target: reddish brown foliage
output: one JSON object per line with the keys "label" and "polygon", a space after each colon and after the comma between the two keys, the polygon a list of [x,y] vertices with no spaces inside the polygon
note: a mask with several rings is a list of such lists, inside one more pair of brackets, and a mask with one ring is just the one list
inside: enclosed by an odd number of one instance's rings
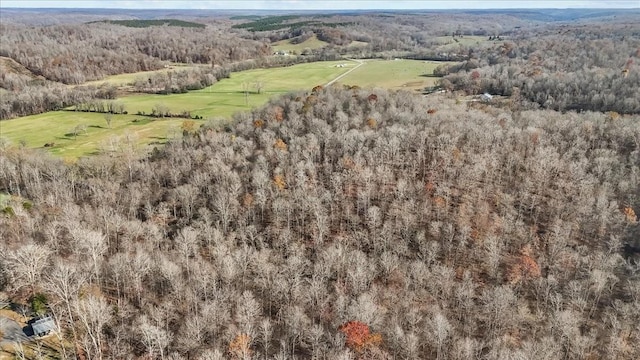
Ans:
{"label": "reddish brown foliage", "polygon": [[274,144],[274,148],[275,148],[282,151],[287,151],[287,145],[282,139],[278,139]]}
{"label": "reddish brown foliage", "polygon": [[243,197],[242,199],[242,203],[243,207],[248,208],[253,204],[254,200],[254,196],[250,193],[246,193]]}
{"label": "reddish brown foliage", "polygon": [[629,207],[625,207],[623,211],[627,221],[631,223],[636,223],[637,221],[637,216],[633,208]]}
{"label": "reddish brown foliage", "polygon": [[378,100],[378,96],[375,94],[371,94],[368,96],[368,100],[371,102],[376,102]]}
{"label": "reddish brown foliage", "polygon": [[433,181],[428,181],[425,185],[425,190],[430,196],[434,194],[435,190],[435,183],[431,182]]}
{"label": "reddish brown foliage", "polygon": [[323,90],[323,86],[321,85],[317,85],[319,86],[315,86],[312,90],[312,93],[316,94]]}
{"label": "reddish brown foliage", "polygon": [[427,114],[432,115],[436,113],[437,111],[437,109],[430,108],[427,110]]}
{"label": "reddish brown foliage", "polygon": [[511,284],[517,283],[524,279],[533,279],[541,277],[541,271],[540,267],[536,261],[530,256],[531,249],[527,247],[521,251],[521,254],[516,260],[509,268],[507,272],[507,279]]}
{"label": "reddish brown foliage", "polygon": [[380,346],[382,342],[382,337],[379,333],[371,334],[369,326],[359,321],[350,321],[340,327],[339,330],[345,334],[346,338],[345,345],[350,348],[358,352],[361,352],[368,348],[375,348]]}
{"label": "reddish brown foliage", "polygon": [[356,165],[353,159],[349,156],[346,156],[342,158],[342,166],[347,169],[351,169],[355,168],[355,164]]}
{"label": "reddish brown foliage", "polygon": [[377,127],[377,122],[376,120],[372,118],[368,118],[367,121],[367,126],[372,129],[378,128]]}
{"label": "reddish brown foliage", "polygon": [[232,359],[241,359],[250,358],[252,354],[252,351],[249,346],[251,340],[249,336],[245,334],[240,334],[234,338],[230,343],[228,352]]}
{"label": "reddish brown foliage", "polygon": [[264,125],[264,121],[262,119],[258,119],[254,121],[253,124],[255,128],[262,128]]}
{"label": "reddish brown foliage", "polygon": [[286,182],[283,176],[281,175],[275,175],[273,181],[275,186],[280,190],[284,190],[286,187]]}
{"label": "reddish brown foliage", "polygon": [[436,197],[435,197],[434,201],[437,207],[442,208],[446,207],[446,201],[443,197],[439,196],[438,196]]}
{"label": "reddish brown foliage", "polygon": [[277,106],[273,109],[273,113],[274,119],[278,122],[282,122],[284,119],[284,110],[282,107],[278,106]]}
{"label": "reddish brown foliage", "polygon": [[536,131],[530,134],[530,139],[533,145],[538,145],[539,141],[540,133]]}

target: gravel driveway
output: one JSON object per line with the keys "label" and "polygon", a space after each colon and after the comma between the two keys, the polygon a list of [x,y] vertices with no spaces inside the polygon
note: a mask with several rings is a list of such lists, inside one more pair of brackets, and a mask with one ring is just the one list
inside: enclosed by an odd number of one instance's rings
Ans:
{"label": "gravel driveway", "polygon": [[30,340],[23,331],[22,326],[14,320],[1,316],[0,317],[0,332],[4,335],[0,340],[0,346],[14,342],[25,342]]}

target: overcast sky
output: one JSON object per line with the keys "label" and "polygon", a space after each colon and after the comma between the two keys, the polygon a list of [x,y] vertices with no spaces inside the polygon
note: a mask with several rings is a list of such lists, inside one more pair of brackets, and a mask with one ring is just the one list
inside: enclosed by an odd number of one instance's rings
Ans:
{"label": "overcast sky", "polygon": [[0,7],[47,8],[51,7],[64,8],[95,8],[160,9],[255,9],[292,10],[321,9],[325,10],[344,9],[475,9],[498,8],[640,8],[640,0],[623,0],[605,1],[587,0],[583,1],[573,0],[546,0],[530,1],[508,0],[448,0],[444,1],[428,0],[288,0],[176,0],[169,1],[159,0],[139,0],[135,1],[115,0],[0,0]]}

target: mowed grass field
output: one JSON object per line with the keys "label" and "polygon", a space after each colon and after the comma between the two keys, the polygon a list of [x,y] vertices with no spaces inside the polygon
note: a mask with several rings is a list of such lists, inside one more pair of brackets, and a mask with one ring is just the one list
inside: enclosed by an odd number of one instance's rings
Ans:
{"label": "mowed grass field", "polygon": [[[213,119],[222,122],[229,121],[233,113],[248,110],[266,103],[271,97],[301,89],[311,90],[315,85],[323,85],[348,72],[358,65],[355,61],[344,60],[329,62],[318,62],[271,69],[259,69],[233,73],[229,79],[224,79],[208,88],[183,94],[159,95],[140,94],[122,97],[117,100],[124,104],[129,115],[114,115],[109,129],[104,114],[64,111],[49,112],[0,122],[0,137],[5,138],[15,145],[22,144],[30,148],[41,148],[69,160],[102,152],[127,151],[133,146],[142,150],[148,145],[161,144],[172,138],[181,136],[181,126],[184,120],[179,118],[167,118],[161,119],[138,115],[138,112],[150,114],[153,108],[159,105],[173,113],[188,111],[193,115],[203,116],[203,120],[194,120],[198,125]],[[392,89],[419,89],[432,83],[437,79],[423,75],[431,74],[438,63],[408,60],[370,60],[345,76],[337,83],[367,87],[382,87]],[[261,85],[261,94],[257,93],[256,83]],[[73,130],[79,127],[84,129],[75,134]]]}
{"label": "mowed grass field", "polygon": [[[170,139],[181,135],[181,125],[184,119],[154,119],[132,115],[113,115],[110,129],[107,125],[104,114],[67,111],[54,111],[0,122],[0,137],[7,138],[15,145],[19,144],[31,148],[42,148],[67,160],[73,160],[83,156],[106,152],[130,151],[132,147],[141,150],[146,144],[163,143]],[[45,144],[51,145],[45,148]]]}
{"label": "mowed grass field", "polygon": [[408,90],[421,90],[428,86],[432,86],[438,78],[431,76],[435,68],[444,62],[397,59],[399,60],[368,60],[362,65],[337,82],[346,85],[356,85],[362,87],[380,87],[395,90],[403,89]]}

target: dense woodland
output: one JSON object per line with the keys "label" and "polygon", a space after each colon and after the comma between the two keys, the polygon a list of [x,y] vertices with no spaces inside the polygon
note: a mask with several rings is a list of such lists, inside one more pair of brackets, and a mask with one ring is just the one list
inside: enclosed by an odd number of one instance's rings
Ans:
{"label": "dense woodland", "polygon": [[[2,286],[14,300],[26,303],[35,294],[44,294],[66,337],[79,345],[80,349],[66,348],[67,357],[77,351],[93,359],[149,355],[153,358],[343,358],[538,359],[637,358],[640,354],[640,269],[630,250],[640,236],[635,209],[640,208],[640,122],[638,116],[613,116],[601,113],[563,114],[550,110],[514,110],[487,106],[475,109],[443,98],[425,98],[380,90],[345,90],[330,88],[313,93],[287,95],[252,113],[238,115],[237,124],[226,131],[207,127],[138,161],[125,147],[118,158],[95,157],[69,166],[39,153],[4,147],[0,161],[0,188],[14,196],[2,219]],[[352,343],[340,329],[350,322],[360,322],[370,329],[370,336]]]}
{"label": "dense woodland", "polygon": [[[59,359],[115,359],[640,359],[640,120],[637,105],[637,26],[611,24],[601,27],[536,30],[536,36],[511,34],[511,38],[467,48],[468,61],[442,69],[442,86],[454,92],[426,95],[351,87],[318,87],[273,99],[264,107],[236,115],[232,124],[222,127],[214,120],[197,130],[185,128],[184,137],[139,157],[135,142],[122,141],[119,151],[66,163],[43,152],[0,143],[0,195],[0,243],[0,293],[18,312],[52,314],[61,327]],[[591,93],[595,75],[607,80],[597,88],[602,104],[576,107]],[[487,91],[506,96],[491,103],[468,101],[462,96]],[[240,35],[259,52],[260,34],[238,29]],[[54,29],[73,29],[71,39],[93,31],[66,25]],[[561,92],[574,79],[585,79],[578,89]],[[350,38],[363,21],[340,30]],[[89,29],[116,29],[112,24],[92,24]],[[118,28],[124,34],[147,30]],[[398,21],[398,29],[417,25]],[[140,58],[156,59],[142,50]],[[59,31],[34,29],[34,34]],[[185,29],[187,35],[203,30]]]}
{"label": "dense woodland", "polygon": [[622,23],[606,26],[558,26],[530,37],[517,38],[502,42],[497,42],[494,46],[475,49],[471,59],[463,64],[454,66],[457,71],[443,80],[443,85],[449,89],[461,89],[471,94],[484,92],[510,96],[515,94],[548,108],[562,111],[569,110],[615,111],[622,113],[640,113],[640,107],[640,27]]}

